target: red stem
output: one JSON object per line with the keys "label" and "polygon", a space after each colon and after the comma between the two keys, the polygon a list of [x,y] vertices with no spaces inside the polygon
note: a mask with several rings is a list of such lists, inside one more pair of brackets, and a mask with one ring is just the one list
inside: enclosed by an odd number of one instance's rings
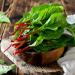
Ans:
{"label": "red stem", "polygon": [[24,52],[29,50],[31,48],[28,46],[22,49],[17,50],[12,54],[15,55],[20,54]]}
{"label": "red stem", "polygon": [[12,45],[12,44],[3,51],[6,52]]}

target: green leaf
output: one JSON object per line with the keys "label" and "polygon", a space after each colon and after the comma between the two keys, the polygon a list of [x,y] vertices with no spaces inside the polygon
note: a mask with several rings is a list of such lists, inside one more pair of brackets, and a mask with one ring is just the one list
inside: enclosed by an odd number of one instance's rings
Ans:
{"label": "green leaf", "polygon": [[43,39],[44,40],[42,36],[39,36],[36,41],[32,44],[29,46],[32,47],[37,46],[42,43]]}
{"label": "green leaf", "polygon": [[10,21],[8,17],[3,13],[1,11],[0,16],[0,23],[10,23]]}
{"label": "green leaf", "polygon": [[43,5],[36,6],[31,9],[31,13],[34,13],[45,9],[51,6],[49,5],[51,4],[41,4]]}
{"label": "green leaf", "polygon": [[4,74],[11,70],[15,69],[17,67],[13,64],[9,66],[5,65],[0,65],[0,75]]}
{"label": "green leaf", "polygon": [[62,28],[59,28],[59,29],[55,31],[48,29],[41,31],[40,34],[43,38],[48,40],[52,39],[56,39],[60,38],[64,31]]}
{"label": "green leaf", "polygon": [[16,21],[16,25],[22,23],[22,22],[24,18],[21,18],[17,23]]}
{"label": "green leaf", "polygon": [[36,24],[43,19],[43,17],[47,12],[47,10],[42,10],[44,11],[40,11],[40,13],[37,18],[32,21],[32,24]]}
{"label": "green leaf", "polygon": [[64,28],[65,28],[67,24],[66,19],[66,17],[61,13],[54,13],[54,15],[53,13],[42,27],[40,27],[41,30],[46,29],[48,29],[56,31],[59,27]]}
{"label": "green leaf", "polygon": [[74,38],[75,41],[75,25],[68,25],[66,28],[72,35]]}

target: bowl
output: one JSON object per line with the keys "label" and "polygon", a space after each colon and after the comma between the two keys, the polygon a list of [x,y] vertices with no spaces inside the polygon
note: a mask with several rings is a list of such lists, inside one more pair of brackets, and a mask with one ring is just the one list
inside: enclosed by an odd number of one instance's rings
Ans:
{"label": "bowl", "polygon": [[26,62],[33,65],[50,65],[48,64],[52,63],[60,58],[64,51],[64,47],[60,48],[58,48],[48,52],[40,52],[42,53],[31,52],[21,53],[23,54],[19,55],[21,59],[22,59]]}

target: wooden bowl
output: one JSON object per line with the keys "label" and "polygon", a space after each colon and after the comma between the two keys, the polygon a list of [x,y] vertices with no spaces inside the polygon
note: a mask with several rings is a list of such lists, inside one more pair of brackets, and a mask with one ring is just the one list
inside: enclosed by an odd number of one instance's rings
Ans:
{"label": "wooden bowl", "polygon": [[20,59],[21,58],[28,63],[34,65],[47,65],[55,61],[59,58],[60,58],[64,51],[64,50],[63,46],[62,48],[60,48],[47,52],[38,53],[34,52],[28,52],[24,54],[24,53],[20,55]]}

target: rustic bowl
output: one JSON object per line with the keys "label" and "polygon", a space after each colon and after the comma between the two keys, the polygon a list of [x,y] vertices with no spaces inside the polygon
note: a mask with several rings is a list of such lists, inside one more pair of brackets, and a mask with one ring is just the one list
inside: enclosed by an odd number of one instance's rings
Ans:
{"label": "rustic bowl", "polygon": [[64,51],[64,47],[63,47],[61,48],[60,48],[47,52],[35,53],[37,52],[29,52],[21,54],[20,57],[21,58],[26,62],[33,65],[47,65],[55,61],[59,58],[60,58]]}

